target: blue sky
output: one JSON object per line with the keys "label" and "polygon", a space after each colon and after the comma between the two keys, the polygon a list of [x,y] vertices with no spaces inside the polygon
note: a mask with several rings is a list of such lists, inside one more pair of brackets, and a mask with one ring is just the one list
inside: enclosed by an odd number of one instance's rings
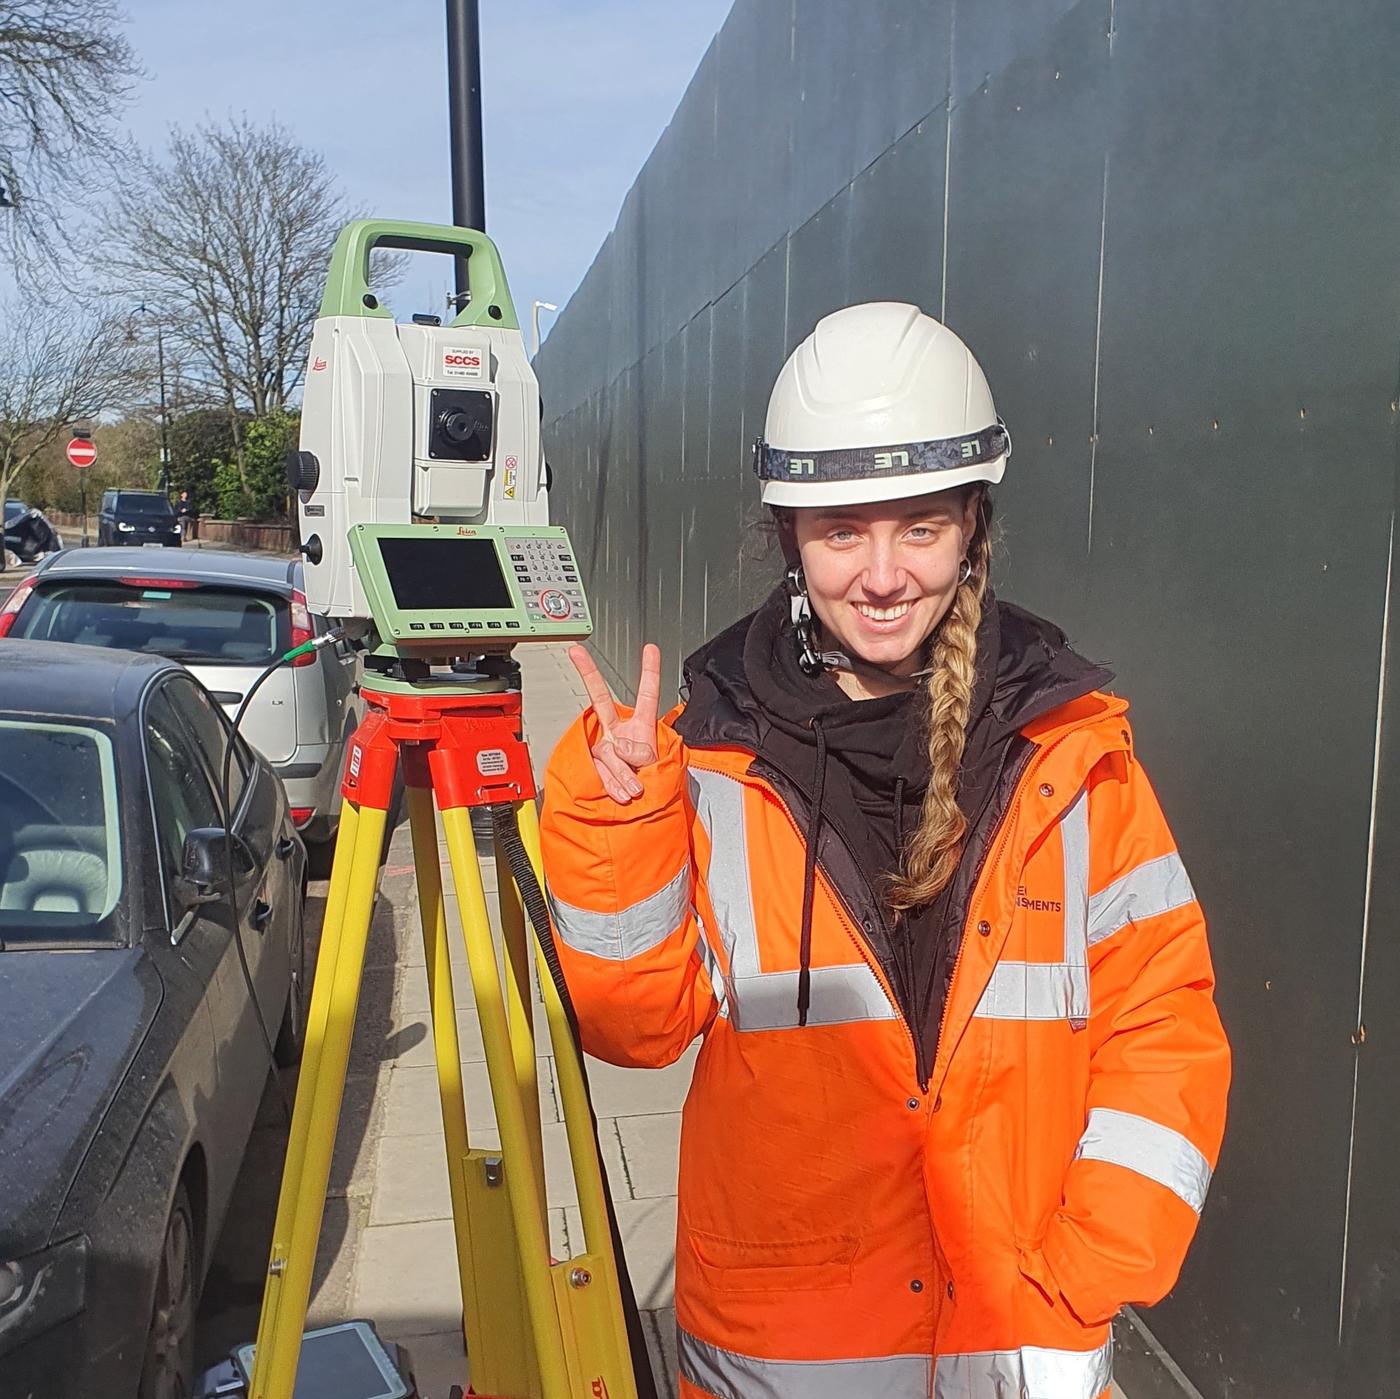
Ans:
{"label": "blue sky", "polygon": [[[128,35],[147,72],[128,113],[127,127],[143,146],[160,146],[169,127],[243,114],[258,122],[276,117],[304,144],[324,155],[353,202],[372,214],[450,222],[444,0],[341,0],[337,5],[299,0],[128,0]],[[728,8],[728,0],[481,0],[487,229],[501,249],[523,326],[532,297],[565,305],[614,221],[622,200],[667,122]],[[401,317],[413,310],[441,310],[452,272],[419,259],[394,299]]]}

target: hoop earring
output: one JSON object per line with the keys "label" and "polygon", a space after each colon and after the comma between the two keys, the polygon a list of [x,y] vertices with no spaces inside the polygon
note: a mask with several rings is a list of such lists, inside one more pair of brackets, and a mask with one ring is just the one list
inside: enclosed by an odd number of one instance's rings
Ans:
{"label": "hoop earring", "polygon": [[962,561],[962,565],[957,585],[961,586],[967,583],[972,573],[972,566],[970,560],[965,557]]}

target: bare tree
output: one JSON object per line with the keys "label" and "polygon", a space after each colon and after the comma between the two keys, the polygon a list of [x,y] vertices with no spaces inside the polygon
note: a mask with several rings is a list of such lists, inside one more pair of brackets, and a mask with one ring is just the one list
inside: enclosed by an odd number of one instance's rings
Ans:
{"label": "bare tree", "polygon": [[132,50],[120,30],[121,17],[114,0],[0,0],[0,237],[18,272],[28,271],[34,263],[50,264],[71,233],[60,211],[67,196],[105,186],[112,167],[112,152],[118,145],[117,122],[139,70]]}
{"label": "bare tree", "polygon": [[[124,321],[118,317],[93,317],[65,305],[32,298],[0,307],[0,502],[17,485],[26,469],[71,425],[89,423],[129,391],[130,352]],[[0,550],[0,570],[5,564]]]}
{"label": "bare tree", "polygon": [[[311,333],[335,237],[352,213],[323,157],[303,147],[280,125],[257,127],[244,118],[225,126],[173,131],[166,154],[141,156],[119,191],[105,231],[106,250],[101,259],[109,281],[132,288],[134,295],[161,309],[172,353],[181,361],[185,378],[202,384],[208,402],[260,416],[288,405],[301,385]],[[393,280],[393,269],[376,269],[381,285]]]}

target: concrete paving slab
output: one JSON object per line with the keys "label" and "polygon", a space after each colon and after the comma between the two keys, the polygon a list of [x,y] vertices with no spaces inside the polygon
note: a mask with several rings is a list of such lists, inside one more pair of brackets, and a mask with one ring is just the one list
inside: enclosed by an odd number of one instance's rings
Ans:
{"label": "concrete paving slab", "polygon": [[410,1353],[419,1394],[434,1399],[445,1399],[453,1385],[466,1386],[468,1382],[468,1368],[463,1337],[459,1328],[436,1334],[415,1336],[407,1347]]}
{"label": "concrete paving slab", "polygon": [[[571,1256],[569,1211],[563,1208],[549,1210],[551,1250],[554,1257],[561,1260]],[[575,1239],[582,1240],[582,1227],[576,1211],[574,1211],[573,1230]]]}
{"label": "concrete paving slab", "polygon": [[[418,1067],[395,1069],[384,1091],[385,1100],[383,1134],[398,1136],[441,1131],[441,1109],[436,1065],[429,1064]],[[495,1116],[486,1064],[482,1062],[463,1063],[463,1085],[469,1135],[474,1145],[485,1132],[495,1133]],[[550,1061],[542,1058],[537,1061],[540,1078],[542,1122],[558,1122],[560,1118],[556,1105]]]}
{"label": "concrete paving slab", "polygon": [[367,1197],[372,1193],[375,1179],[375,1154],[377,1142],[383,1126],[384,1108],[381,1090],[381,1074],[349,1075],[345,1082],[327,1193],[329,1197],[350,1195]]}
{"label": "concrete paving slab", "polygon": [[652,1199],[619,1201],[616,1208],[619,1229],[622,1235],[629,1271],[639,1307],[646,1309],[672,1306],[674,1302],[674,1277],[676,1222],[676,1199],[671,1196]]}
{"label": "concrete paving slab", "polygon": [[675,1326],[675,1313],[673,1308],[663,1308],[643,1312],[643,1320],[648,1332],[649,1351],[652,1357],[652,1370],[659,1392],[669,1399],[675,1399],[677,1392],[677,1377],[679,1368]]}
{"label": "concrete paving slab", "polygon": [[633,1197],[642,1198],[675,1195],[677,1188],[681,1119],[680,1113],[618,1117],[616,1121],[626,1177]]}
{"label": "concrete paving slab", "polygon": [[441,1133],[381,1137],[377,1145],[378,1188],[374,1192],[370,1213],[370,1225],[375,1226],[433,1220],[451,1221],[451,1201],[444,1143]]}
{"label": "concrete paving slab", "polygon": [[349,1315],[373,1317],[383,1334],[391,1338],[438,1334],[454,1330],[461,1325],[461,1299],[452,1231],[439,1220],[366,1228],[363,1232],[351,1295]]}
{"label": "concrete paving slab", "polygon": [[617,1117],[676,1112],[682,1107],[689,1086],[699,1045],[690,1048],[675,1064],[659,1070],[622,1068],[591,1057],[587,1058],[587,1071],[595,1112],[599,1117]]}

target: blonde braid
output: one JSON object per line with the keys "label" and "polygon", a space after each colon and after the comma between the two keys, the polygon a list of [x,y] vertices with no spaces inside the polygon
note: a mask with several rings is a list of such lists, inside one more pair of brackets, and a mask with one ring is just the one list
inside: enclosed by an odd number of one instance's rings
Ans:
{"label": "blonde braid", "polygon": [[991,565],[990,502],[984,492],[977,507],[977,524],[968,553],[969,577],[958,588],[952,604],[938,630],[931,656],[932,673],[929,678],[928,747],[931,774],[922,809],[920,825],[907,844],[900,873],[890,884],[890,901],[895,912],[928,904],[950,883],[960,861],[967,822],[956,802],[975,674],[976,640]]}

